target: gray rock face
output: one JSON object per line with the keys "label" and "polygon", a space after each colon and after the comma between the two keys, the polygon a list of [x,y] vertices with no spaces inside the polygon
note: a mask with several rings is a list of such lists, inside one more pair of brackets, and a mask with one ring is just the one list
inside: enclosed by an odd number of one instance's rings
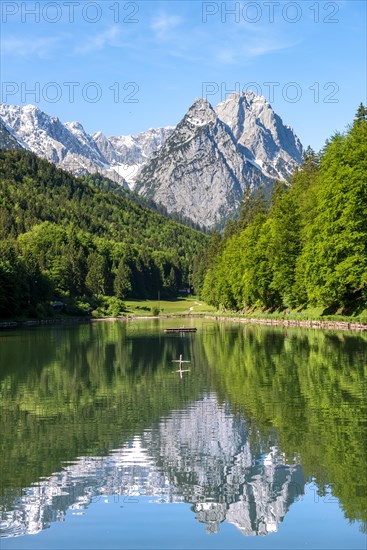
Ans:
{"label": "gray rock face", "polygon": [[285,126],[264,98],[249,93],[232,95],[214,110],[207,100],[197,99],[162,147],[143,167],[137,177],[136,190],[143,195],[163,204],[169,212],[179,212],[200,224],[208,227],[223,220],[239,206],[245,188],[252,190],[262,187],[266,193],[270,190],[276,180],[287,180],[302,160],[302,147],[298,139],[290,128]]}
{"label": "gray rock face", "polygon": [[287,180],[294,170],[302,161],[302,146],[299,140],[290,127],[283,124],[282,120],[272,109],[270,105],[264,98],[250,92],[246,94],[233,94],[225,101],[216,106],[215,110],[218,116],[231,130],[238,144],[244,148],[247,158],[259,165],[263,172],[274,178],[282,180]]}

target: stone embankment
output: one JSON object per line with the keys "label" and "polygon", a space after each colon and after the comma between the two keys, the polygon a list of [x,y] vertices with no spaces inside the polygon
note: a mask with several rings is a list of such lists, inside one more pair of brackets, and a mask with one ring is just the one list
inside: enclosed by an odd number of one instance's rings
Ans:
{"label": "stone embankment", "polygon": [[357,322],[317,320],[305,320],[265,318],[232,317],[218,316],[207,316],[206,314],[205,318],[221,321],[237,322],[248,324],[257,324],[273,326],[308,328],[312,328],[349,331],[367,331],[367,324]]}

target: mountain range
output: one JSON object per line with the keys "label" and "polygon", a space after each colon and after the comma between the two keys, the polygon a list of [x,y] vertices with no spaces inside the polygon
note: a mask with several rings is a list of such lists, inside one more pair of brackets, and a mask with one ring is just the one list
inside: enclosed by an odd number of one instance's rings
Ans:
{"label": "mountain range", "polygon": [[33,105],[27,105],[23,107],[0,104],[0,119],[3,123],[3,131],[10,130],[19,143],[39,156],[78,176],[83,174],[94,173],[99,173],[126,187],[138,170],[139,166],[143,163],[170,133],[170,129],[149,130],[136,136],[124,136],[107,138],[100,132],[93,135],[88,134],[79,122],[68,122],[64,124],[56,117],[50,116]]}
{"label": "mountain range", "polygon": [[264,97],[249,93],[233,94],[214,108],[207,100],[200,98],[196,100],[176,127],[165,127],[148,130],[132,136],[127,135],[107,137],[101,131],[89,135],[79,122],[67,122],[63,124],[57,117],[49,116],[33,105],[19,106],[0,104],[0,146],[4,148],[24,147],[64,169],[78,175],[97,172],[157,203],[163,204],[169,213],[176,212],[191,219],[203,226],[210,227],[222,222],[238,208],[244,191],[263,188],[267,195],[277,180],[287,181],[302,160],[302,145],[292,129],[284,124]]}

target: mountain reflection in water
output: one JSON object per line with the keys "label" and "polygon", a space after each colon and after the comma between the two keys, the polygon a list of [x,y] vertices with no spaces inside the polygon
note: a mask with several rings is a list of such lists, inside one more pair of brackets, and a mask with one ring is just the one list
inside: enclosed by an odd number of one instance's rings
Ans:
{"label": "mountain reflection in water", "polygon": [[81,511],[100,498],[113,495],[135,500],[141,495],[153,497],[165,502],[192,502],[197,520],[204,523],[208,532],[217,532],[220,523],[226,521],[235,525],[246,535],[264,535],[276,531],[292,503],[304,493],[304,476],[299,464],[288,465],[276,447],[253,452],[247,437],[246,421],[239,415],[233,415],[228,405],[219,405],[215,394],[207,394],[184,409],[173,413],[106,457],[81,457],[74,463],[66,466],[59,472],[26,489],[23,496],[16,499],[14,509],[6,513],[3,524],[4,534],[13,535],[34,534],[48,527],[50,522],[62,521],[67,510]]}
{"label": "mountain reflection in water", "polygon": [[[189,503],[188,517],[205,525],[205,529],[192,530],[199,536],[220,531],[219,539],[229,543],[227,524],[235,525],[237,535],[277,535],[302,530],[307,498],[313,490],[310,507],[318,520],[323,507],[311,508],[320,501],[326,502],[325,513],[340,509],[339,528],[356,523],[355,530],[366,530],[366,431],[367,335],[245,326],[194,320],[187,322],[199,328],[197,334],[165,334],[162,329],[175,323],[171,321],[119,322],[8,331],[0,334],[0,424],[1,442],[0,511],[3,537],[7,538],[39,532],[66,518],[62,533],[70,533],[71,514],[86,514],[86,521],[110,496],[125,503],[136,502],[145,515],[148,506],[151,522],[156,517],[148,502]],[[190,362],[190,371],[180,378],[171,363],[181,355]],[[102,533],[106,518],[97,517],[94,534]],[[319,529],[327,536],[337,528],[326,521]],[[190,545],[184,536],[182,546],[197,548],[199,539],[193,535]],[[292,503],[298,500],[284,524],[280,526]],[[173,513],[162,511],[163,526]],[[166,533],[157,525],[157,540]],[[297,522],[296,528],[289,527],[288,518]]]}

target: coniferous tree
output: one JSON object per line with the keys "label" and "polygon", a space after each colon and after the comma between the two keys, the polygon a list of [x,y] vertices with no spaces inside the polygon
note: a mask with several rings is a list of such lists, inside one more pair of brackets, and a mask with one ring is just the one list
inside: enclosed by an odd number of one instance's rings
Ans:
{"label": "coniferous tree", "polygon": [[357,111],[356,116],[354,120],[354,125],[361,125],[367,122],[367,108],[362,104],[364,103],[360,103],[359,107]]}
{"label": "coniferous tree", "polygon": [[109,275],[107,262],[105,256],[102,255],[96,252],[89,255],[88,262],[88,271],[86,277],[86,286],[88,290],[91,294],[99,295],[103,295],[107,294],[108,290],[108,281]]}
{"label": "coniferous tree", "polygon": [[117,297],[121,299],[126,299],[132,291],[132,286],[131,281],[132,273],[130,268],[123,258],[122,258],[119,263],[117,271],[114,282],[114,292]]}

